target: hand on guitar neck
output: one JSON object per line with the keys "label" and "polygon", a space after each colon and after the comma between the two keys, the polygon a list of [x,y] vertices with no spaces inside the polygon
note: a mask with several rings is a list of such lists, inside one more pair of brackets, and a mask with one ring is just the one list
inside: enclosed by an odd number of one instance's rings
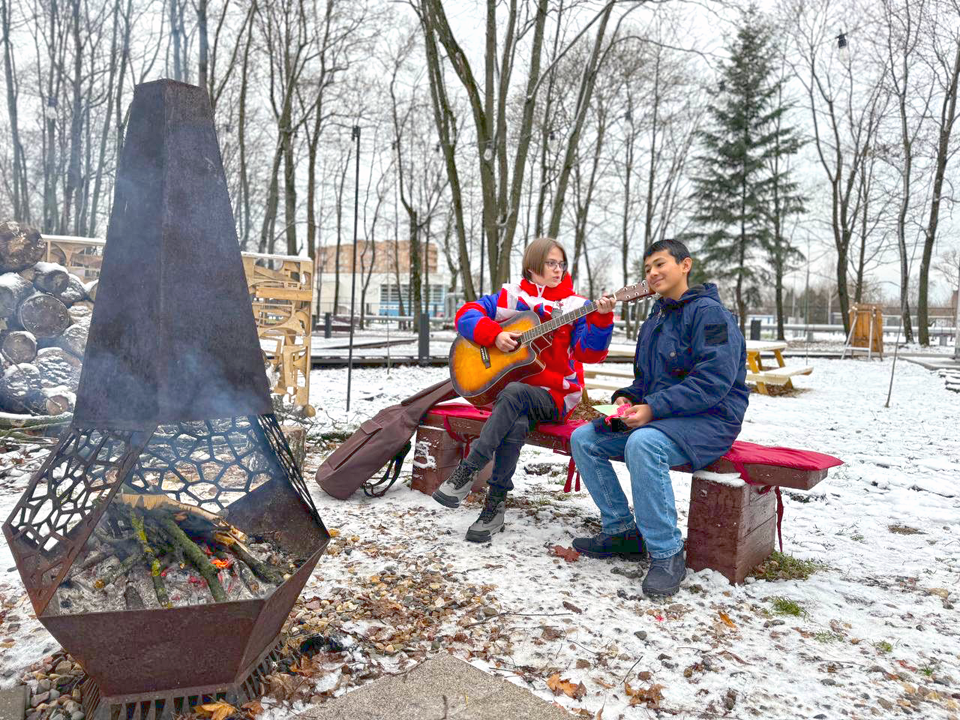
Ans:
{"label": "hand on guitar neck", "polygon": [[616,292],[544,321],[533,311],[520,312],[500,322],[501,330],[491,347],[480,346],[459,334],[450,349],[450,370],[454,388],[460,396],[479,406],[492,403],[501,389],[511,382],[539,372],[545,365],[538,355],[549,347],[549,335],[559,327],[574,322],[591,313],[607,314],[613,311],[617,302],[626,302],[654,295],[644,282],[622,288]]}
{"label": "hand on guitar neck", "polygon": [[[497,336],[495,341],[495,345],[501,352],[513,352],[518,348],[521,342],[522,333],[504,331]],[[607,314],[613,311],[617,302],[617,298],[611,295],[605,295],[594,303],[595,312],[599,314]]]}

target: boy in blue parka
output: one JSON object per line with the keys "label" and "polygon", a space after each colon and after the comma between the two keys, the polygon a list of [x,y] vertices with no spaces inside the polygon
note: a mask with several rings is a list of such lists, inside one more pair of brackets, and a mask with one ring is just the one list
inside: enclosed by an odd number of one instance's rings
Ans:
{"label": "boy in blue parka", "polygon": [[[685,244],[671,239],[653,243],[644,253],[644,270],[647,282],[660,296],[641,328],[635,355],[633,384],[614,393],[613,402],[633,406],[612,429],[601,420],[580,427],[572,434],[572,455],[590,493],[601,511],[602,531],[594,537],[575,539],[572,546],[587,557],[642,557],[644,541],[653,562],[641,586],[646,595],[665,596],[676,593],[686,573],[682,536],[677,526],[677,516],[669,469],[684,464],[698,471],[726,453],[738,435],[748,403],[745,341],[734,317],[722,304],[714,283],[687,287],[692,260]],[[632,514],[610,459],[623,457],[630,472],[634,509]]]}

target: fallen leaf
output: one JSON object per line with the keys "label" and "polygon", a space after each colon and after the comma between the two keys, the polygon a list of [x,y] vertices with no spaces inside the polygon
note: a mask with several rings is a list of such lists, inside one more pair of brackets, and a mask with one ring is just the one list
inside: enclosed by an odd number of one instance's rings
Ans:
{"label": "fallen leaf", "polygon": [[603,680],[598,678],[594,678],[594,682],[598,685],[606,689],[613,689],[614,685]]}
{"label": "fallen leaf", "polygon": [[579,552],[571,548],[565,548],[559,545],[555,545],[550,548],[550,553],[555,556],[562,558],[569,563],[576,562],[580,556]]}
{"label": "fallen leaf", "polygon": [[329,535],[333,538],[337,537],[340,535],[340,531],[336,529],[328,529],[328,531]]}
{"label": "fallen leaf", "polygon": [[577,669],[588,669],[591,667],[590,662],[585,659],[577,659],[576,666]]}
{"label": "fallen leaf", "polygon": [[662,685],[657,684],[645,689],[639,689],[631,694],[628,692],[630,696],[630,705],[635,706],[643,704],[651,708],[658,708],[662,697]]}
{"label": "fallen leaf", "polygon": [[736,628],[736,625],[726,613],[722,611],[719,611],[720,618],[728,627],[732,628]]}
{"label": "fallen leaf", "polygon": [[234,705],[221,701],[219,702],[200,705],[198,709],[205,714],[210,716],[212,720],[225,720],[237,711]]}
{"label": "fallen leaf", "polygon": [[555,695],[559,695],[561,692],[569,697],[579,700],[586,694],[586,689],[582,682],[575,685],[570,681],[561,678],[559,673],[555,673],[547,679],[547,685]]}
{"label": "fallen leaf", "polygon": [[573,604],[567,601],[563,601],[562,605],[565,609],[569,610],[578,614],[582,614],[582,610]]}
{"label": "fallen leaf", "polygon": [[543,626],[541,638],[547,641],[557,640],[564,636],[564,633],[556,628],[548,626]]}
{"label": "fallen leaf", "polygon": [[649,671],[639,671],[638,674],[638,678],[643,681],[649,681],[652,677],[652,673]]}
{"label": "fallen leaf", "polygon": [[246,703],[241,706],[242,709],[255,716],[263,712],[263,707],[259,701],[255,700]]}

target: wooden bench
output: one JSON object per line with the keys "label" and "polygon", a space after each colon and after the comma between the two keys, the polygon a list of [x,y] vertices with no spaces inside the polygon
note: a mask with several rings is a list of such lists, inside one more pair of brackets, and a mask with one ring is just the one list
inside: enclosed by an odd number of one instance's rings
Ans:
{"label": "wooden bench", "polygon": [[[788,347],[786,342],[747,341],[747,369],[746,382],[755,384],[760,394],[769,394],[768,385],[782,386],[793,390],[792,377],[811,374],[814,368],[810,366],[796,367],[787,367],[781,352]],[[616,368],[609,365],[584,366],[585,386],[587,390],[615,391],[631,384],[634,378],[631,366]],[[764,368],[762,354],[773,352],[777,367]]]}
{"label": "wooden bench", "polygon": [[[733,583],[739,583],[772,553],[782,511],[779,487],[785,487],[797,490],[810,490],[827,476],[828,470],[801,470],[782,466],[748,462],[741,466],[753,484],[726,478],[709,479],[696,474],[692,478],[687,535],[687,565],[695,571],[710,568],[719,572]],[[489,412],[463,403],[453,402],[438,404],[425,415],[417,431],[412,488],[430,495],[448,477],[468,451],[469,443],[478,437]],[[570,435],[584,421],[571,421],[563,424],[541,424],[527,436],[527,444],[547,448],[566,456],[570,456]],[[740,472],[725,456],[705,468],[711,473],[729,474]],[[474,483],[473,490],[481,490],[490,476],[492,462]],[[565,491],[571,490],[574,466],[571,457]],[[688,466],[673,468],[682,472],[691,472]]]}
{"label": "wooden bench", "polygon": [[[786,342],[778,341],[746,341],[748,371],[747,376],[747,382],[756,383],[757,391],[763,394],[769,394],[767,385],[776,385],[793,390],[792,377],[799,375],[808,375],[813,372],[813,368],[809,366],[793,368],[787,368],[781,352],[789,347]],[[777,364],[776,368],[764,368],[762,354],[766,352],[773,354]]]}

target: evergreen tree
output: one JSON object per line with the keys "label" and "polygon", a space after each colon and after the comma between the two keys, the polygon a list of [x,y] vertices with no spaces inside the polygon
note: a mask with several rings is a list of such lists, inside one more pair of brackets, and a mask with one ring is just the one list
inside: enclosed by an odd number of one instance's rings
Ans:
{"label": "evergreen tree", "polygon": [[[781,250],[786,240],[783,231],[775,232],[772,219],[775,215],[781,220],[799,207],[793,200],[786,204],[784,194],[796,198],[796,185],[791,183],[784,168],[783,158],[796,152],[799,147],[795,132],[783,124],[782,117],[788,108],[781,102],[783,80],[776,77],[771,28],[755,7],[751,7],[742,13],[735,39],[729,49],[730,59],[722,65],[719,85],[711,94],[708,128],[699,133],[704,152],[699,158],[699,169],[693,180],[697,210],[693,217],[698,229],[692,236],[700,240],[698,259],[713,272],[717,281],[732,281],[741,331],[745,331],[747,307],[760,302],[760,284],[766,282],[771,275],[768,259],[776,245],[783,269],[791,256]],[[774,211],[775,195],[779,196],[779,206]]]}

